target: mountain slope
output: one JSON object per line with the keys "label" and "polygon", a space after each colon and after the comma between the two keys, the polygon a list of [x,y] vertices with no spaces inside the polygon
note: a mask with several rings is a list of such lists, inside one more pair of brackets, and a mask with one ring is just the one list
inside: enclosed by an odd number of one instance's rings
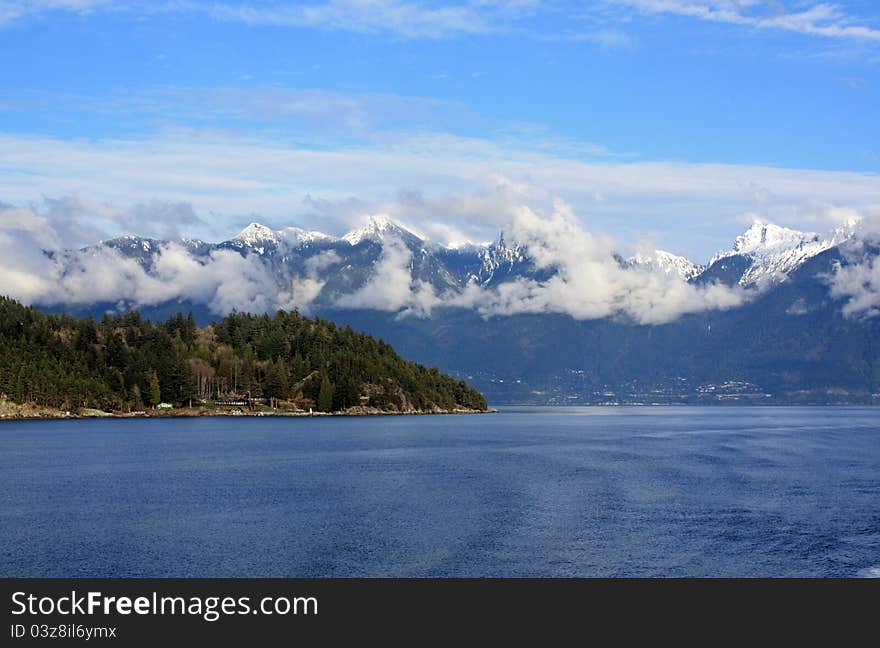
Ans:
{"label": "mountain slope", "polygon": [[380,335],[421,362],[438,362],[449,371],[474,383],[493,402],[572,404],[619,403],[859,403],[880,403],[880,318],[852,319],[842,315],[842,301],[831,296],[826,278],[836,264],[847,262],[835,247],[808,260],[785,281],[737,309],[687,315],[669,324],[641,326],[611,319],[579,321],[565,315],[539,314],[484,319],[462,309],[439,312],[429,319],[396,320],[381,312],[327,311],[324,315]]}

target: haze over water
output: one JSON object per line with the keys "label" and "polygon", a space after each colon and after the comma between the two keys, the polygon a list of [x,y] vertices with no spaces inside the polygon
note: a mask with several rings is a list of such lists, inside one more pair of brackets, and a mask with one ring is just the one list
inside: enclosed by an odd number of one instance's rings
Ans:
{"label": "haze over water", "polygon": [[0,423],[0,577],[489,576],[868,576],[880,574],[880,427],[876,408],[644,408],[506,408],[498,415],[346,418],[221,418],[146,420],[6,421]]}

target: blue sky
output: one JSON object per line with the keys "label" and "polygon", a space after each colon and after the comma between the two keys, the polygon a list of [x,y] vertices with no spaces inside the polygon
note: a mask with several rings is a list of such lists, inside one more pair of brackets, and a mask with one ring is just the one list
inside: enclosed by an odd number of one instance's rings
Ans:
{"label": "blue sky", "polygon": [[[516,203],[546,205],[556,198],[567,201],[590,228],[613,236],[625,247],[644,240],[703,261],[757,217],[803,228],[824,229],[853,214],[876,213],[880,200],[880,9],[875,2],[787,0],[631,0],[572,3],[537,0],[479,0],[457,3],[374,0],[286,3],[44,1],[0,2],[0,201],[17,205],[73,196],[98,222],[132,226],[132,219],[105,217],[152,204],[188,205],[196,215],[181,233],[219,240],[251,220],[341,231],[368,213],[387,212],[434,238],[492,238]],[[138,233],[159,233],[148,217]]]}

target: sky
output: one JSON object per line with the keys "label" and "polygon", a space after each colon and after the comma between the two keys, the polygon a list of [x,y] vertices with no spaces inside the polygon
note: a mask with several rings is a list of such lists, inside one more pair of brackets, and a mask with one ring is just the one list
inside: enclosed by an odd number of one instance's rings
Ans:
{"label": "sky", "polygon": [[71,209],[76,227],[62,232],[71,246],[122,233],[223,240],[254,220],[276,227],[297,225],[339,234],[374,213],[386,213],[440,243],[494,239],[519,205],[549,214],[562,199],[587,230],[612,237],[622,251],[649,244],[704,262],[757,218],[817,232],[880,209],[880,6],[872,0],[600,0],[591,3],[526,0],[417,1],[413,0],[314,0],[310,2],[203,1],[0,0],[0,203],[44,211]]}

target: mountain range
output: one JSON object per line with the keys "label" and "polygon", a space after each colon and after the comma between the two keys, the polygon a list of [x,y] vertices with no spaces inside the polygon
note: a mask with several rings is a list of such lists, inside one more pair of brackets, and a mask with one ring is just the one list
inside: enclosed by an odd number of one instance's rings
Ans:
{"label": "mountain range", "polygon": [[[470,243],[460,247],[448,247],[431,243],[386,216],[372,216],[366,225],[338,237],[294,227],[275,230],[254,221],[231,239],[216,244],[187,238],[178,242],[196,257],[205,257],[215,251],[232,250],[245,256],[256,255],[270,267],[280,283],[291,278],[320,274],[323,288],[309,306],[324,307],[332,305],[338,297],[355,291],[368,281],[388,242],[403,245],[411,255],[410,272],[412,280],[426,282],[438,291],[463,288],[472,281],[483,286],[495,285],[514,276],[539,276],[521,245],[507,245],[503,235],[496,242],[479,245]],[[136,259],[149,271],[166,242],[137,236],[125,236],[101,242],[98,247],[112,248],[127,257]],[[81,252],[88,253],[96,248],[87,248]]]}
{"label": "mountain range", "polygon": [[[169,292],[170,298],[125,296],[46,300],[42,308],[79,315],[136,308],[157,319],[179,310],[192,310],[198,322],[207,322],[224,310],[262,310],[292,306],[371,333],[388,341],[404,356],[469,380],[494,403],[516,402],[554,404],[641,403],[880,403],[880,336],[872,280],[879,247],[858,222],[849,222],[825,234],[802,232],[757,220],[726,250],[717,253],[704,265],[662,250],[641,251],[626,258],[573,234],[574,243],[548,243],[549,238],[516,231],[489,243],[446,246],[431,242],[386,216],[374,216],[364,226],[339,237],[295,227],[274,229],[253,222],[231,239],[216,243],[189,239],[172,242],[127,235],[54,256],[66,279],[108,254],[138,267],[150,280],[184,282],[206,268],[217,278],[234,258],[233,276],[249,280]],[[597,306],[592,299],[593,289],[609,293]]]}
{"label": "mountain range", "polygon": [[[303,274],[309,267],[309,261],[324,255],[320,265],[327,282],[321,292],[319,304],[328,305],[336,297],[360,286],[369,279],[369,268],[377,263],[387,241],[399,241],[412,253],[411,274],[413,280],[429,282],[436,290],[462,289],[472,283],[487,286],[497,285],[516,277],[545,278],[549,275],[536,267],[525,246],[507,242],[503,233],[498,240],[490,243],[444,246],[426,240],[384,215],[370,217],[366,225],[338,237],[297,227],[275,229],[253,222],[229,240],[213,243],[186,238],[178,242],[198,258],[217,250],[233,250],[243,255],[257,255],[271,266],[279,279]],[[689,282],[702,283],[718,281],[727,285],[737,284],[745,288],[766,287],[783,281],[812,257],[849,241],[856,235],[859,223],[852,221],[823,235],[795,230],[756,220],[744,233],[736,238],[731,249],[717,252],[707,264],[698,264],[682,256],[661,250],[639,252],[628,258],[616,257],[621,266],[673,275]],[[128,235],[100,242],[99,246],[113,249],[128,257],[137,259],[148,271],[167,241]]]}

